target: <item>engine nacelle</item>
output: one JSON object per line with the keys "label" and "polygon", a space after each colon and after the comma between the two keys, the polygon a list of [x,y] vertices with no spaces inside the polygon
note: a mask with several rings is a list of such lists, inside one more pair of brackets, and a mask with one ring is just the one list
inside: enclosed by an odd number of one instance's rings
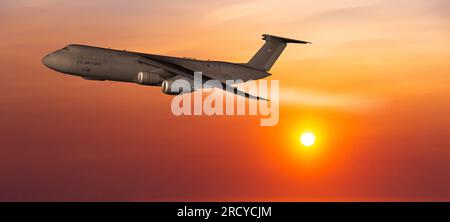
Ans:
{"label": "engine nacelle", "polygon": [[145,72],[139,72],[137,76],[136,83],[143,85],[158,85],[162,83],[163,79],[161,77],[159,72],[147,72],[143,71]]}
{"label": "engine nacelle", "polygon": [[162,92],[166,94],[173,95],[177,95],[185,93],[188,93],[193,91],[193,87],[188,81],[180,79],[176,80],[164,80],[162,83]]}

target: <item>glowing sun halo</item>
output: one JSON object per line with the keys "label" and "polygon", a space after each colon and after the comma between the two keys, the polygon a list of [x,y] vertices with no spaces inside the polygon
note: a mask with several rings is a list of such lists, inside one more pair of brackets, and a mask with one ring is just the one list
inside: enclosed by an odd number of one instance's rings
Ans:
{"label": "glowing sun halo", "polygon": [[302,134],[300,138],[300,141],[303,146],[309,147],[313,145],[314,145],[315,141],[315,137],[314,134],[313,134],[309,132],[306,132]]}

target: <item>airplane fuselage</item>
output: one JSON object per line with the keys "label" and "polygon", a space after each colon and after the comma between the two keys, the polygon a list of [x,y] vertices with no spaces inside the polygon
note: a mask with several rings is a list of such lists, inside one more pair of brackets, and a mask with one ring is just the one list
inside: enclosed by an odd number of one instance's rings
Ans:
{"label": "airplane fuselage", "polygon": [[140,78],[139,73],[144,72],[151,75],[152,80],[145,85],[160,85],[164,80],[184,78],[177,74],[147,63],[140,62],[140,58],[152,59],[153,58],[191,70],[202,72],[205,75],[221,81],[232,80],[241,80],[245,81],[263,78],[271,75],[264,71],[260,70],[237,63],[222,62],[216,61],[206,61],[157,55],[148,54],[103,48],[81,45],[70,45],[51,53],[43,58],[43,63],[50,68],[63,73],[82,77],[89,80],[107,80],[127,82],[139,82]]}

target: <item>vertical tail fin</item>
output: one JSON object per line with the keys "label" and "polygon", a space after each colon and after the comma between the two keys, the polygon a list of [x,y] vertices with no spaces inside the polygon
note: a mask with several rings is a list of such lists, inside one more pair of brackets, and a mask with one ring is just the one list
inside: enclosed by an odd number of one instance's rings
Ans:
{"label": "vertical tail fin", "polygon": [[247,64],[248,66],[262,70],[269,71],[278,58],[281,54],[287,45],[287,43],[291,43],[310,44],[310,42],[303,41],[285,38],[271,35],[267,34],[262,34],[263,38],[261,38],[267,42],[263,45],[260,49],[251,59]]}

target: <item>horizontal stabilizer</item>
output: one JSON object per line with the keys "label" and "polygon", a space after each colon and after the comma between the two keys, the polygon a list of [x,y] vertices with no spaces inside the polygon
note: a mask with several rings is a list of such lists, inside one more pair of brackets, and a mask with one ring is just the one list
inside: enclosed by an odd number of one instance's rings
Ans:
{"label": "horizontal stabilizer", "polygon": [[275,36],[276,35],[262,34],[263,38],[261,39],[266,40],[269,38],[276,40],[278,40],[285,43],[292,43],[307,44],[311,44],[311,42],[310,42],[299,40],[292,39],[283,37]]}

